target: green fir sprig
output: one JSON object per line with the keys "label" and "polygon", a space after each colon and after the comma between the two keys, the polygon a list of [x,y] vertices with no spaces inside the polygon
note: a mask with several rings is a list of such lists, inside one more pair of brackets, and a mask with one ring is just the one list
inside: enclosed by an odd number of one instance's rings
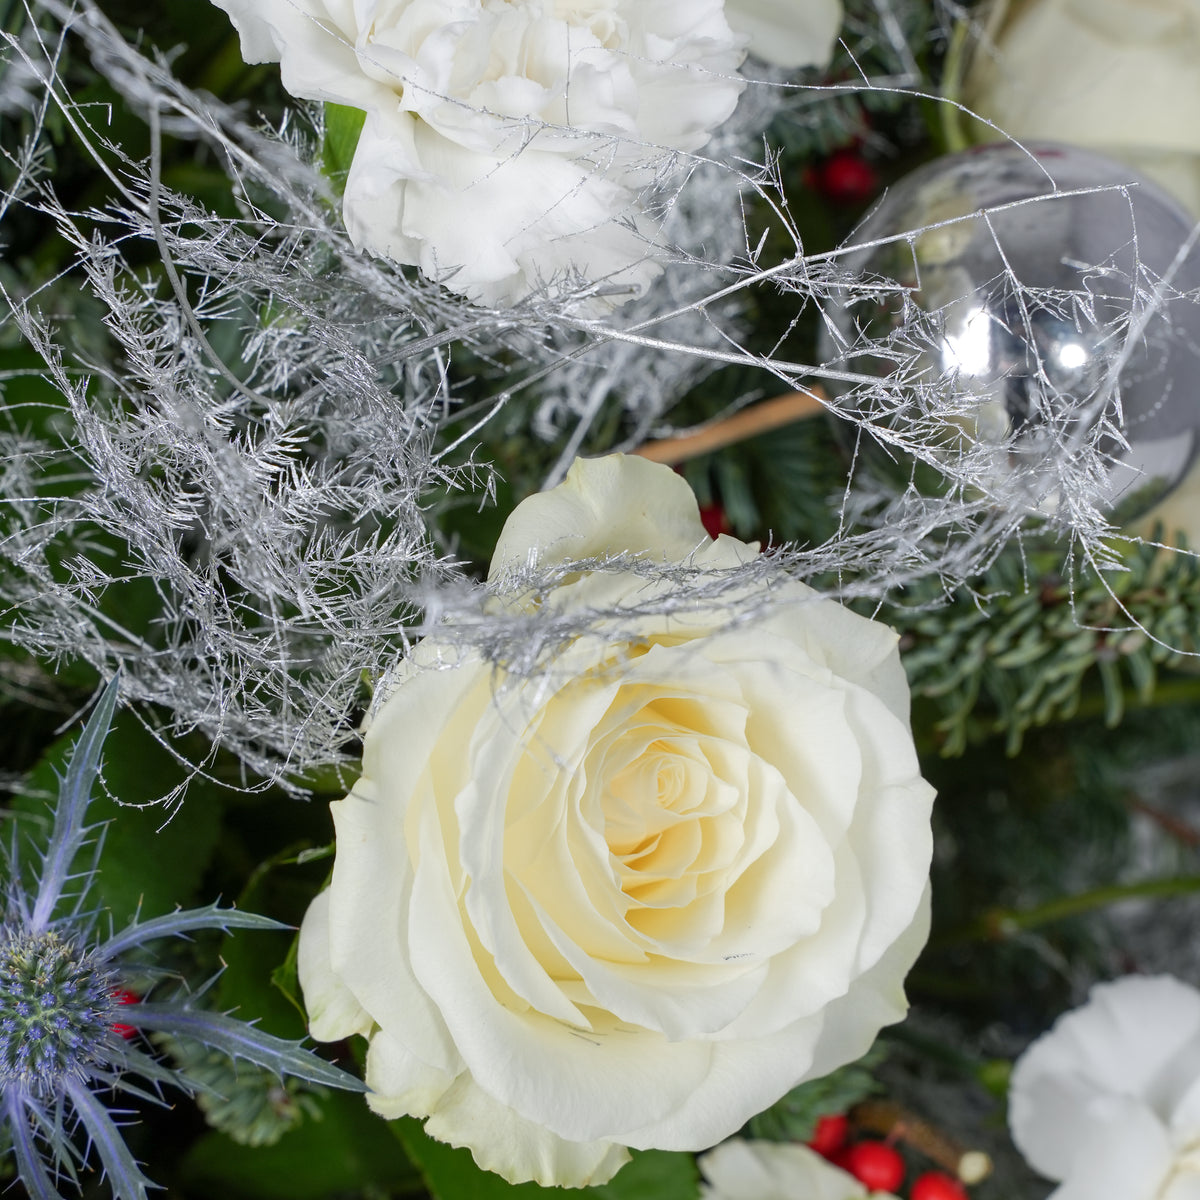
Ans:
{"label": "green fir sprig", "polygon": [[919,584],[881,615],[902,634],[902,650],[915,699],[932,707],[935,739],[942,755],[959,755],[978,737],[1004,735],[1010,755],[1017,753],[1029,728],[1101,711],[1110,727],[1119,723],[1128,703],[1149,704],[1158,693],[1160,670],[1198,662],[1193,656],[1200,648],[1200,564],[1191,553],[1166,551],[1148,542],[1131,544],[1122,554],[1122,570],[1072,570],[1059,553],[1025,553],[1018,547],[1009,548],[972,587],[955,590],[948,604],[939,607],[935,582]]}

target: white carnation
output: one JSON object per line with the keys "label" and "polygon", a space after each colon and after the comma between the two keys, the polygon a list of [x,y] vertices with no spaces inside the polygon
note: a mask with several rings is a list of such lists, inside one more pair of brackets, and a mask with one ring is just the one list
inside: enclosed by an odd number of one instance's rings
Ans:
{"label": "white carnation", "polygon": [[841,15],[837,0],[736,0],[737,33],[726,20],[724,0],[239,0],[216,0],[236,24],[247,61],[280,61],[284,85],[293,95],[355,107],[367,113],[344,193],[344,219],[355,244],[420,270],[480,304],[509,305],[537,290],[598,284],[611,303],[629,298],[659,272],[652,248],[658,225],[643,212],[641,196],[673,163],[673,155],[698,151],[733,110],[746,81],[737,73],[748,41],[760,53],[798,64],[825,60]]}
{"label": "white carnation", "polygon": [[1086,1005],[1065,1015],[1016,1062],[1010,1089],[1010,1125],[1014,1140],[1034,1170],[1061,1183],[1049,1200],[1193,1200],[1200,1195],[1200,991],[1172,978],[1131,976],[1094,987]]}

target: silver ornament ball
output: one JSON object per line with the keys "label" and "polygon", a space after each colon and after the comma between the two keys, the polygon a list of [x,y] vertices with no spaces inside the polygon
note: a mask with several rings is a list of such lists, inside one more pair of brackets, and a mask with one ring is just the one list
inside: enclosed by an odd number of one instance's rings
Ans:
{"label": "silver ornament ball", "polygon": [[981,448],[992,453],[994,492],[1017,500],[1045,516],[1059,509],[1071,457],[1086,443],[1101,467],[1086,474],[1090,502],[1120,521],[1150,507],[1177,485],[1200,447],[1200,251],[1189,244],[1195,222],[1163,190],[1117,162],[1073,146],[1000,144],[984,146],[929,163],[895,184],[854,233],[853,247],[838,259],[855,281],[836,289],[820,351],[830,390],[848,415],[867,415],[873,423],[926,443],[939,443],[945,460]]}

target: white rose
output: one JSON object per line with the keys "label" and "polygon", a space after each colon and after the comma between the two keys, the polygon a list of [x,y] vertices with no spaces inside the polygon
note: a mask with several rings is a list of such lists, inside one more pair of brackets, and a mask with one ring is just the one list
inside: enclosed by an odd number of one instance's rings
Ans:
{"label": "white rose", "polygon": [[828,63],[842,23],[842,0],[725,0],[726,18],[735,32],[748,35],[750,52],[772,64],[792,69],[809,66],[824,66]]}
{"label": "white rose", "polygon": [[[908,723],[908,689],[892,632],[781,576],[771,582],[766,616],[730,626],[729,612],[698,603],[668,616],[647,615],[650,579],[618,566],[570,574],[538,610],[631,612],[593,624],[537,678],[515,678],[438,633],[420,643],[365,734],[362,778],[333,809],[338,845],[331,887],[314,902],[300,932],[300,975],[315,1038],[367,1034],[370,1105],[383,1116],[426,1115],[429,1135],[471,1149],[478,1164],[511,1180],[576,1185],[608,1179],[627,1158],[626,1147],[696,1150],[717,1143],[798,1083],[856,1058],[906,1009],[902,983],[927,935],[931,789],[921,778]],[[501,608],[533,614],[509,572],[532,561],[543,567],[623,553],[718,573],[754,557],[756,549],[732,538],[708,539],[693,494],[674,471],[633,456],[577,461],[562,485],[520,503],[502,531],[491,570]]]}
{"label": "white rose", "polygon": [[[1171,192],[1194,213],[1200,216],[1200,0],[1015,0],[997,5],[989,37],[977,48],[962,97],[967,106],[1019,140],[1043,139],[1079,145],[1121,159]],[[980,136],[991,138],[999,135],[978,126]]]}
{"label": "white rose", "polygon": [[284,86],[294,95],[361,108],[367,115],[344,190],[344,219],[355,244],[419,269],[479,303],[509,305],[545,283],[609,282],[629,294],[659,272],[647,246],[655,227],[638,209],[637,197],[671,153],[697,151],[732,112],[745,82],[737,73],[746,39],[730,31],[721,0],[288,0],[214,0],[234,19],[247,62],[280,61]]}
{"label": "white rose", "polygon": [[1062,1184],[1049,1200],[1193,1200],[1200,1195],[1200,991],[1170,977],[1128,977],[1092,988],[1088,1003],[1063,1017],[1018,1060],[1011,1080],[1009,1118],[1014,1141],[1034,1170]]}
{"label": "white rose", "polygon": [[799,1144],[731,1139],[701,1157],[698,1164],[705,1180],[701,1187],[700,1200],[868,1200],[896,1200],[890,1193],[868,1192],[860,1182],[807,1147]]}

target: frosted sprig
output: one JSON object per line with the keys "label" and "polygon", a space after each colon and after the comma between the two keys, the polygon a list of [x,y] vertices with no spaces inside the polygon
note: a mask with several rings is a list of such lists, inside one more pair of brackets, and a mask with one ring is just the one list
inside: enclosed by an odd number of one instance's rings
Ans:
{"label": "frosted sprig", "polygon": [[[170,735],[194,732],[235,752],[260,778],[302,787],[304,769],[345,760],[372,686],[412,642],[453,613],[455,639],[480,646],[513,672],[538,670],[546,648],[585,632],[595,613],[507,625],[487,609],[488,594],[462,571],[442,515],[458,500],[480,507],[494,496],[498,475],[484,448],[509,443],[554,483],[577,453],[624,449],[673,431],[684,395],[717,366],[756,368],[762,389],[789,390],[846,373],[844,364],[804,360],[789,339],[752,353],[747,299],[774,290],[805,321],[887,286],[846,269],[853,244],[816,256],[805,247],[763,132],[779,115],[812,113],[864,91],[905,98],[922,86],[897,19],[917,19],[921,3],[859,2],[845,54],[892,45],[886,77],[816,89],[761,73],[703,155],[679,155],[645,199],[666,215],[657,254],[665,270],[646,294],[600,320],[580,305],[600,284],[561,281],[510,310],[474,306],[412,270],[358,253],[341,224],[335,190],[320,168],[322,113],[299,107],[273,127],[179,81],[166,58],[127,43],[93,1],[29,0],[25,29],[1,36],[29,136],[0,150],[0,215],[25,208],[52,224],[75,256],[62,277],[27,289],[0,275],[0,337],[36,348],[61,402],[6,412],[0,431],[0,636],[44,662],[80,658],[105,675],[121,670],[127,698],[160,706]],[[836,534],[820,546],[781,550],[746,566],[728,584],[695,578],[680,592],[654,591],[659,607],[755,594],[755,577],[778,572],[835,581],[839,596],[880,598],[930,575],[951,587],[983,569],[1029,519],[1028,492],[996,485],[1005,444],[946,454],[946,432],[964,413],[955,380],[923,374],[931,317],[913,308],[879,352],[896,365],[888,379],[862,379],[841,415],[893,451],[929,465],[947,479],[939,496],[886,488],[858,468],[845,493],[828,498],[840,518]],[[1063,498],[1051,522],[1083,561],[1110,562],[1105,515],[1095,500],[1108,446],[1120,441],[1119,420],[1095,421],[1085,445],[1072,441],[1069,415],[1051,434],[1039,471]],[[109,192],[93,211],[75,211],[59,196],[45,151],[51,116],[92,159]],[[62,59],[92,67],[145,122],[151,151],[143,158],[112,142],[102,111],[72,94]],[[220,164],[231,185],[232,217],[165,184],[163,139],[187,140]],[[84,305],[87,320],[56,320],[52,311]],[[1153,280],[1138,279],[1139,295],[1154,303]],[[734,603],[731,620],[753,617]]]}
{"label": "frosted sprig", "polygon": [[36,865],[35,880],[26,879],[15,840],[5,856],[6,900],[0,927],[0,1101],[21,1182],[35,1200],[60,1197],[63,1183],[77,1183],[77,1171],[93,1155],[99,1160],[115,1200],[144,1200],[150,1185],[119,1132],[128,1114],[109,1105],[118,1093],[154,1100],[166,1085],[194,1091],[194,1080],[159,1057],[146,1038],[127,1039],[125,1030],[169,1035],[270,1072],[276,1077],[362,1092],[364,1084],[296,1043],[275,1037],[229,1015],[205,1010],[186,994],[162,1001],[125,1003],[127,980],[135,971],[128,956],[162,938],[201,929],[276,929],[284,927],[269,918],[213,905],[141,921],[101,938],[97,913],[86,906],[96,867],[78,868],[99,831],[86,823],[87,808],[99,768],[101,747],[117,701],[119,680],[107,685],[73,750],[61,779],[51,836]]}

